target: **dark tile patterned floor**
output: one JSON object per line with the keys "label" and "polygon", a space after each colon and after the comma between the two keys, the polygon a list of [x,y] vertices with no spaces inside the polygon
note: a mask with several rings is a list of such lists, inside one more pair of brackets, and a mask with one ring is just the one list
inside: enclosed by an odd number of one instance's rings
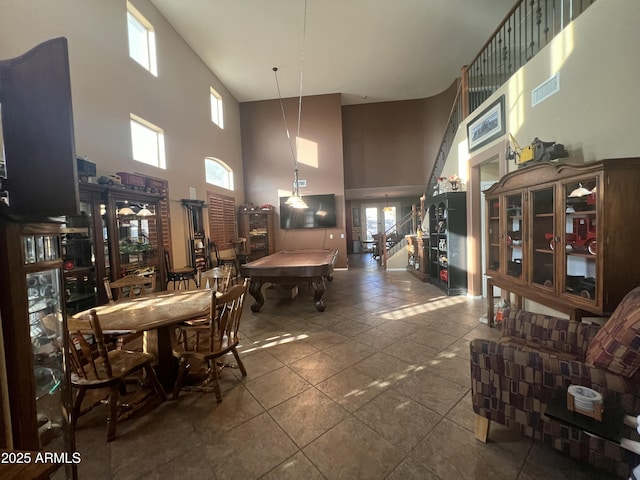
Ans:
{"label": "dark tile patterned floor", "polygon": [[306,286],[301,286],[299,295],[293,301],[267,300],[260,313],[252,313],[249,306],[254,300],[249,296],[242,321],[242,355],[248,374],[243,380],[237,370],[225,369],[221,375],[224,401],[218,405],[213,394],[184,392],[178,400],[155,404],[149,411],[119,423],[116,440],[107,444],[105,429],[106,407],[100,406],[78,420],[77,449],[83,457],[78,469],[80,479],[288,479],[409,479],[432,480],[465,479],[519,480],[602,479],[609,477],[494,423],[487,444],[478,443],[473,434],[474,418],[470,397],[468,341],[474,337],[494,338],[499,332],[478,322],[485,308],[481,300],[464,297],[445,297],[440,290],[402,271],[382,272],[368,254],[351,256],[349,271],[337,271],[325,294],[326,312],[317,312]]}

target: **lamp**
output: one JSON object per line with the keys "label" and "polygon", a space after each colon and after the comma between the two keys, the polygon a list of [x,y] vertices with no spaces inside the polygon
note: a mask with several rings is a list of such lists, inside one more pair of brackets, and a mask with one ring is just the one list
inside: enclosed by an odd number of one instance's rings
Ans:
{"label": "lamp", "polygon": [[135,215],[135,213],[130,207],[126,206],[121,208],[117,211],[117,215],[120,216],[128,216]]}
{"label": "lamp", "polygon": [[146,203],[138,212],[136,215],[141,217],[145,217],[154,216],[154,213],[152,212],[148,209]]}
{"label": "lamp", "polygon": [[588,195],[593,192],[583,187],[581,183],[580,183],[578,188],[574,189],[569,195],[570,198],[582,197]]}
{"label": "lamp", "polygon": [[309,208],[300,195],[298,161],[301,118],[303,77],[304,51],[306,35],[307,7],[307,0],[305,0],[304,6],[303,31],[300,61],[300,75],[298,105],[297,132],[295,146],[295,152],[293,147],[285,113],[277,75],[278,68],[273,66],[273,70],[277,88],[279,100],[286,132],[293,159],[294,169],[294,177],[292,193],[290,197],[286,200],[285,204],[297,209],[304,209]]}
{"label": "lamp", "polygon": [[389,206],[388,201],[388,194],[385,195],[386,201],[386,205],[383,209],[383,212],[392,212],[393,210],[393,208]]}

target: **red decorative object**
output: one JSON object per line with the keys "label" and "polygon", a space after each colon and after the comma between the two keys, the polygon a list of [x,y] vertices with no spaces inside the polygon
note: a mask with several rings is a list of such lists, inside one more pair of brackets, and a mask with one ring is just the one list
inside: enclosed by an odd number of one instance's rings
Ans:
{"label": "red decorative object", "polygon": [[69,271],[74,269],[75,265],[74,261],[72,260],[65,260],[63,264],[63,268],[65,271]]}
{"label": "red decorative object", "polygon": [[439,275],[440,279],[445,282],[448,282],[448,269],[442,269],[441,271],[440,269]]}

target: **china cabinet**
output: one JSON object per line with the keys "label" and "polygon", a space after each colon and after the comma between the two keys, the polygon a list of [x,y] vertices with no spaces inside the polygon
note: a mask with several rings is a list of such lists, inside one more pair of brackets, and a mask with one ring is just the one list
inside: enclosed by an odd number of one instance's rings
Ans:
{"label": "china cabinet", "polygon": [[449,295],[456,295],[467,294],[466,245],[466,192],[447,192],[435,196],[430,199],[427,208],[427,213],[429,220],[429,243],[428,254],[430,282],[442,289]]}
{"label": "china cabinet", "polygon": [[160,208],[161,195],[111,187],[106,191],[106,230],[109,234],[108,243],[108,259],[105,263],[110,264],[110,277],[112,281],[129,274],[144,271],[153,271],[158,272],[157,285],[165,285],[166,281],[164,265],[163,238],[163,232]]}
{"label": "china cabinet", "polygon": [[271,209],[252,209],[248,207],[240,207],[239,214],[239,236],[247,239],[246,245],[251,261],[275,253],[274,211]]}
{"label": "china cabinet", "polygon": [[[58,452],[70,456],[74,450],[73,432],[70,420],[71,402],[67,349],[68,343],[63,285],[63,264],[61,238],[62,231],[60,223],[20,223],[3,216],[0,220],[0,276],[3,287],[0,291],[3,346],[6,384],[8,404],[3,406],[5,448],[16,450]],[[60,469],[56,476],[73,476],[73,465]]]}
{"label": "china cabinet", "polygon": [[486,273],[494,284],[506,290],[567,313],[576,318],[575,309],[604,316],[613,311],[625,294],[640,283],[640,261],[635,253],[640,226],[636,219],[638,206],[638,186],[640,182],[640,158],[627,159],[611,159],[578,166],[548,163],[531,166],[508,174],[486,191],[487,213],[485,238],[486,252]]}

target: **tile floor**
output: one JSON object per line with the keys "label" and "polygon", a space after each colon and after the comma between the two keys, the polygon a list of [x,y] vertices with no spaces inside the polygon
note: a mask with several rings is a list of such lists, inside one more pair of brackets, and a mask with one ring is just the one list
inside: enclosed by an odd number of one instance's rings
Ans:
{"label": "tile floor", "polygon": [[318,313],[306,288],[292,301],[266,300],[264,308],[255,315],[248,307],[254,300],[249,296],[242,321],[242,357],[249,375],[242,380],[237,370],[225,369],[222,374],[223,402],[217,405],[214,394],[183,392],[177,401],[158,402],[150,411],[119,423],[115,442],[106,443],[105,406],[99,406],[78,420],[77,449],[83,457],[78,469],[80,479],[298,479],[415,479],[426,480],[475,479],[509,480],[604,479],[613,477],[565,457],[550,448],[493,423],[487,445],[475,440],[473,432],[474,415],[470,399],[468,340],[478,337],[496,337],[499,332],[477,321],[484,310],[483,301],[464,297],[445,297],[435,286],[420,282],[406,272],[381,272],[369,254],[352,256],[349,271],[337,271],[325,294],[326,312]]}

